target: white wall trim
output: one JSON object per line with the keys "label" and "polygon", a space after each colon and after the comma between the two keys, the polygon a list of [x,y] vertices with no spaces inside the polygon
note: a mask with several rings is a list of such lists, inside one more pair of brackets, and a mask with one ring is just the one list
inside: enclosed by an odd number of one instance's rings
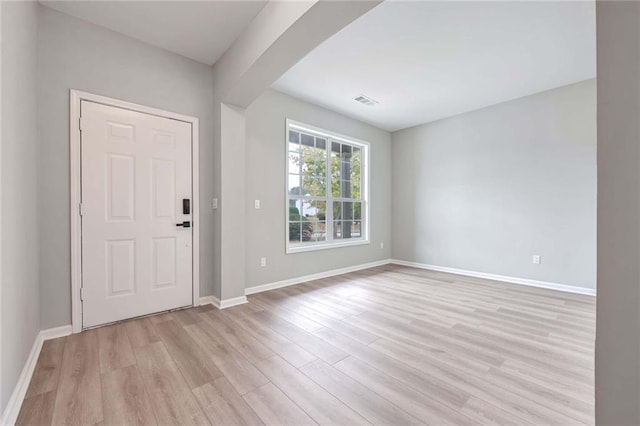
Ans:
{"label": "white wall trim", "polygon": [[219,309],[224,309],[243,304],[248,303],[246,296],[241,296],[237,297],[223,300],[220,301]]}
{"label": "white wall trim", "polygon": [[70,335],[72,331],[72,325],[59,327],[40,331],[36,337],[26,362],[24,366],[1,418],[0,425],[14,425],[16,421],[25,396],[37,363],[44,341],[65,336]]}
{"label": "white wall trim", "polygon": [[[249,295],[321,279],[389,264],[393,264],[460,275],[468,276],[504,282],[508,283],[549,289],[572,293],[594,296],[597,294],[595,289],[521,278],[465,270],[454,268],[425,264],[394,259],[386,259],[384,260],[337,269],[275,282],[251,287],[245,289],[245,295]],[[219,308],[220,302],[217,298],[212,298],[216,301],[208,301],[205,303],[212,303]]]}
{"label": "white wall trim", "polygon": [[70,325],[63,326],[40,331],[39,335],[41,336],[43,341],[49,340],[70,335],[72,332],[72,326]]}
{"label": "white wall trim", "polygon": [[81,201],[81,154],[80,150],[81,134],[79,126],[79,121],[81,114],[81,101],[84,100],[143,113],[190,123],[192,130],[192,219],[193,224],[192,241],[193,254],[192,259],[192,306],[197,306],[199,302],[200,283],[199,274],[199,234],[200,230],[199,223],[199,122],[198,118],[145,106],[72,89],[70,95],[69,133],[70,137],[70,204],[71,226],[71,269],[72,299],[72,331],[76,333],[82,331],[82,303],[80,299],[80,289],[82,285],[81,258],[81,220],[79,214],[79,205]]}
{"label": "white wall trim", "polygon": [[499,281],[509,283],[549,289],[572,293],[594,296],[596,295],[596,289],[575,286],[563,284],[513,277],[499,275],[465,270],[407,261],[392,259],[390,263],[400,265],[441,272]]}
{"label": "white wall trim", "polygon": [[217,297],[213,296],[204,296],[199,299],[199,304],[200,306],[208,304],[211,304],[215,306],[215,307],[219,307],[220,303],[220,301]]}
{"label": "white wall trim", "polygon": [[219,309],[224,309],[243,304],[248,303],[246,296],[242,296],[229,299],[221,300],[214,296],[205,296],[200,299],[200,305],[211,304]]}
{"label": "white wall trim", "polygon": [[251,287],[245,289],[245,295],[249,295],[302,283],[315,280],[334,276],[371,268],[384,265],[391,263],[391,259],[385,259],[383,260],[341,268],[319,273],[307,275],[290,279],[275,282]]}

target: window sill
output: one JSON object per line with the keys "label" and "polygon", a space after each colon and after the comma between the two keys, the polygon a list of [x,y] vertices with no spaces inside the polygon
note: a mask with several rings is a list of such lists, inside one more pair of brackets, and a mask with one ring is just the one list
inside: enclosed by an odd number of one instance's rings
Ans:
{"label": "window sill", "polygon": [[338,242],[315,244],[309,244],[305,245],[303,244],[296,246],[291,246],[287,245],[286,254],[293,254],[297,253],[314,251],[346,247],[362,245],[366,245],[370,244],[370,240],[362,240],[358,239],[360,240],[356,240],[345,242]]}

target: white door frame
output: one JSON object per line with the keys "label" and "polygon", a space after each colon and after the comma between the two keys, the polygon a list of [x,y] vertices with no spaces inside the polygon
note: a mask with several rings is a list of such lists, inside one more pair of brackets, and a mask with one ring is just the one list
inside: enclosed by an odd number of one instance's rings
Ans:
{"label": "white door frame", "polygon": [[192,237],[192,269],[193,306],[199,306],[199,183],[198,151],[199,145],[199,122],[198,118],[161,110],[119,100],[72,89],[70,93],[70,212],[71,238],[71,276],[72,298],[72,333],[82,332],[82,303],[80,294],[82,283],[81,243],[82,239],[80,211],[81,193],[81,156],[80,145],[81,141],[80,122],[81,111],[80,107],[83,100],[184,122],[191,124],[192,132]]}

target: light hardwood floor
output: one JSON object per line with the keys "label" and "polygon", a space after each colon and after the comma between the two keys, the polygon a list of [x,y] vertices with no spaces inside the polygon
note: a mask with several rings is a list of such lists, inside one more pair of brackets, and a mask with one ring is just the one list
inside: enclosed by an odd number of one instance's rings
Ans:
{"label": "light hardwood floor", "polygon": [[253,295],[247,304],[221,311],[205,306],[128,321],[45,342],[17,424],[123,425],[128,424],[343,424],[438,424],[594,424],[593,365],[595,298],[391,265]]}

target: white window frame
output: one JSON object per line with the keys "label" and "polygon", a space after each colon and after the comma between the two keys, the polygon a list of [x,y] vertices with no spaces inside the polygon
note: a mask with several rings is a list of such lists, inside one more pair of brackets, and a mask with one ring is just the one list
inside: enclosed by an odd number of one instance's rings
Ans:
{"label": "white window frame", "polygon": [[[365,141],[286,118],[285,127],[285,177],[284,181],[285,197],[285,210],[284,215],[286,235],[285,245],[287,254],[369,244],[370,228],[370,178],[371,174],[370,149],[370,143]],[[300,131],[327,139],[328,156],[327,161],[327,192],[326,197],[309,197],[309,199],[327,200],[326,211],[327,215],[326,226],[327,241],[318,242],[290,243],[289,238],[289,208],[291,199],[297,199],[297,197],[290,197],[288,185],[289,169],[289,130]],[[331,164],[330,146],[333,141],[357,146],[361,149],[363,162],[361,170],[364,169],[361,185],[361,213],[362,217],[361,232],[365,235],[347,240],[333,240],[333,201],[353,201],[350,199],[334,198],[331,194],[330,170]]]}

